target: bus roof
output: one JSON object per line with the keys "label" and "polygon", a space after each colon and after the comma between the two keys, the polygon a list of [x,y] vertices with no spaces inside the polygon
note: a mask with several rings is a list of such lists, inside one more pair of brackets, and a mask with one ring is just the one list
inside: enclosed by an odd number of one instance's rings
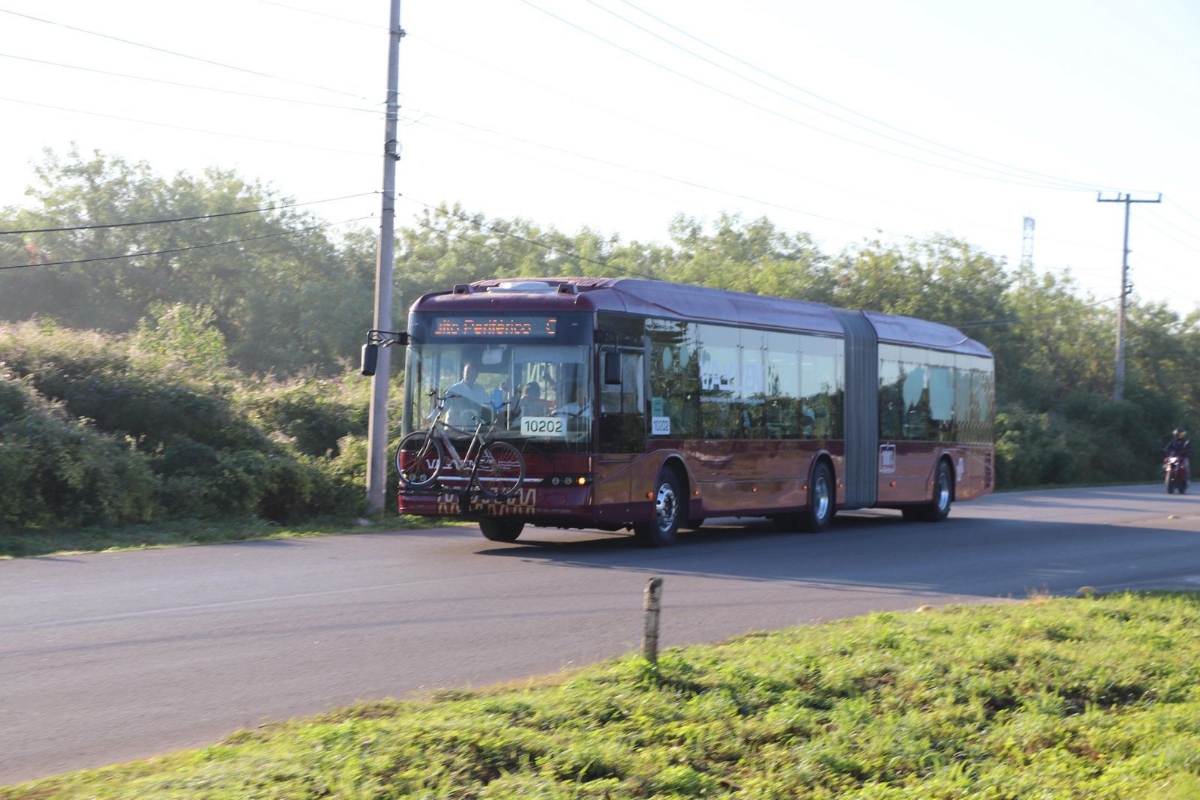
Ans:
{"label": "bus roof", "polygon": [[[647,316],[833,335],[843,335],[843,328],[830,305],[691,285],[632,278],[550,277],[519,279],[491,279],[457,286],[451,291],[426,295],[413,304],[413,310],[473,311],[494,309],[499,296],[509,296],[530,310],[612,311]],[[865,311],[881,342],[920,346],[952,352],[991,357],[986,347],[949,326],[908,317]]]}

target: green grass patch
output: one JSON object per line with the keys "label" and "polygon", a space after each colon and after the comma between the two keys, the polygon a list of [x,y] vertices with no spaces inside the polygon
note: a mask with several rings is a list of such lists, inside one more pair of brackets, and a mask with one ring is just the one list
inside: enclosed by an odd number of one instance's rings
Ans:
{"label": "green grass patch", "polygon": [[321,717],[238,733],[210,747],[126,765],[75,773],[0,790],[0,800],[70,798],[562,798],[922,798],[1184,798],[1200,796],[1200,595],[1176,593],[1037,600],[1001,606],[956,607],[919,613],[882,613],[832,624],[750,635],[717,645],[668,650],[655,666],[634,655],[519,685],[360,705]]}
{"label": "green grass patch", "polygon": [[311,536],[349,534],[375,531],[434,527],[441,523],[435,519],[410,517],[390,513],[372,519],[326,518],[289,525],[258,519],[226,521],[198,520],[171,521],[115,527],[107,526],[41,531],[0,531],[0,559],[43,556],[70,553],[93,552]]}

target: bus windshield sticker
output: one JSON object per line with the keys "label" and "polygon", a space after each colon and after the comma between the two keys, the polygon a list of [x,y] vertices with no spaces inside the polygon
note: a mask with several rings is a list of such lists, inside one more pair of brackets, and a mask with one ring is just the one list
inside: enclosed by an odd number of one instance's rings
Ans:
{"label": "bus windshield sticker", "polygon": [[521,419],[521,435],[526,436],[548,438],[558,438],[566,436],[565,416],[551,417],[523,417]]}
{"label": "bus windshield sticker", "polygon": [[652,435],[669,435],[671,431],[671,422],[670,417],[662,416],[656,416],[652,418]]}

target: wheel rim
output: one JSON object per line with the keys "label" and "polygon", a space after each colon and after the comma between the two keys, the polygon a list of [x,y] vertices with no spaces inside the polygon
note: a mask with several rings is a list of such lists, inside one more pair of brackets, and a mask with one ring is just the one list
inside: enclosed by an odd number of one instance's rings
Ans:
{"label": "wheel rim", "polygon": [[478,474],[481,489],[486,495],[496,498],[506,498],[513,495],[519,490],[525,474],[524,461],[519,451],[511,445],[501,442],[495,442],[486,446],[481,454]]}
{"label": "wheel rim", "polygon": [[656,520],[659,530],[665,533],[672,529],[678,512],[677,499],[674,489],[670,484],[664,482],[659,486],[655,501],[656,515]]}
{"label": "wheel rim", "polygon": [[950,489],[949,482],[944,472],[942,472],[939,479],[938,486],[937,508],[941,511],[945,511],[950,506]]}
{"label": "wheel rim", "polygon": [[830,503],[830,497],[829,484],[826,475],[822,473],[815,480],[813,489],[814,515],[817,520],[824,520],[828,514]]}
{"label": "wheel rim", "polygon": [[403,441],[397,453],[396,461],[401,482],[411,486],[421,486],[432,481],[434,470],[428,468],[430,460],[440,461],[436,446],[427,439],[413,442],[407,445]]}

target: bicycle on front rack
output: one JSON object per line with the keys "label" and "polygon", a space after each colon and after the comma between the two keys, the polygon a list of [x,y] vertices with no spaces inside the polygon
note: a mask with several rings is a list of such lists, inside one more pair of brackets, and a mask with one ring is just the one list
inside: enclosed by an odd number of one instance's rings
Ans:
{"label": "bicycle on front rack", "polygon": [[523,482],[527,466],[520,451],[508,442],[490,440],[484,432],[485,426],[489,431],[495,426],[476,416],[476,427],[464,454],[460,455],[446,429],[457,430],[441,419],[448,400],[459,396],[450,392],[439,398],[435,389],[430,391],[430,397],[438,397],[438,402],[428,429],[411,432],[402,439],[397,449],[395,461],[402,487],[410,489],[427,489],[434,486],[445,467],[452,466],[459,475],[466,475],[465,491],[476,489],[488,499],[505,499],[516,494]]}

